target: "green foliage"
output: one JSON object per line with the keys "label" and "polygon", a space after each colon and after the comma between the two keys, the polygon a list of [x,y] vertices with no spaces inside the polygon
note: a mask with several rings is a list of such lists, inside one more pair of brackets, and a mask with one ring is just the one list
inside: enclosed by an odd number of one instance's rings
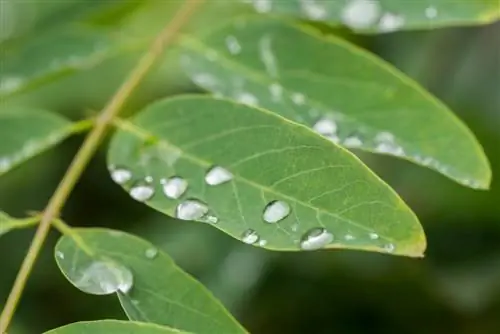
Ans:
{"label": "green foliage", "polygon": [[[72,284],[86,293],[98,295],[116,294],[129,321],[106,320],[71,324],[46,333],[247,333],[208,290],[176,265],[168,255],[150,243],[122,231],[71,228],[57,217],[109,125],[117,128],[108,149],[108,167],[112,180],[122,186],[132,198],[178,220],[198,221],[212,225],[244,243],[275,251],[332,249],[361,250],[422,258],[426,245],[424,232],[417,218],[404,201],[355,154],[364,151],[398,157],[437,171],[465,186],[478,189],[489,189],[492,174],[487,158],[472,132],[441,102],[393,66],[342,38],[321,33],[341,24],[358,33],[385,33],[394,31],[488,22],[498,17],[496,0],[440,0],[431,5],[426,1],[360,0],[319,2],[309,0],[271,1],[252,1],[258,18],[240,17],[250,9],[241,2],[213,1],[205,6],[213,11],[222,7],[239,17],[220,18],[223,24],[207,33],[202,14],[179,35],[175,35],[189,15],[182,11],[172,17],[161,42],[153,46],[95,122],[86,120],[74,123],[55,113],[25,106],[20,98],[0,109],[0,176],[72,135],[91,128],[91,132],[43,215],[18,220],[0,210],[0,234],[41,223],[27,261],[37,257],[37,245],[43,242],[51,221],[63,234],[54,251],[59,268]],[[108,1],[71,18],[21,36],[1,35],[0,99],[9,99],[58,80],[139,49],[151,39],[149,29],[135,30],[134,23],[143,21],[164,5],[152,2],[117,4]],[[172,36],[178,37],[164,56],[170,69],[180,65],[191,81],[211,95],[178,97],[154,102],[131,118],[121,119],[116,116],[161,52],[161,45],[169,43]],[[7,324],[12,316],[10,303],[2,315]],[[182,7],[197,2],[188,0],[165,6]]]}

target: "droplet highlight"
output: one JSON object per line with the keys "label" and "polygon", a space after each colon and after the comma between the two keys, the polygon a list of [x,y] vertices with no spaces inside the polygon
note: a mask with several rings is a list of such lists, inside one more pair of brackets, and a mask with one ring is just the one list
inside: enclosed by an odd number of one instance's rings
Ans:
{"label": "droplet highlight", "polygon": [[304,250],[315,250],[320,249],[332,242],[334,238],[333,234],[329,233],[326,229],[322,228],[313,228],[306,233],[301,240],[300,247]]}
{"label": "droplet highlight", "polygon": [[176,176],[175,176],[168,179],[161,179],[160,182],[162,185],[164,195],[168,198],[173,199],[177,199],[181,197],[186,191],[188,187],[188,182],[184,179],[180,177]]}
{"label": "droplet highlight", "polygon": [[215,186],[218,185],[231,181],[233,177],[233,174],[227,170],[222,167],[218,166],[213,166],[215,167],[210,168],[207,173],[205,177],[205,182],[209,185]]}
{"label": "droplet highlight", "polygon": [[176,209],[176,218],[183,220],[198,220],[204,217],[208,212],[208,206],[202,202],[195,199],[189,199],[179,204]]}
{"label": "droplet highlight", "polygon": [[263,217],[264,221],[268,223],[276,223],[284,219],[290,214],[291,210],[290,206],[286,202],[277,200],[271,202],[266,206],[264,210]]}

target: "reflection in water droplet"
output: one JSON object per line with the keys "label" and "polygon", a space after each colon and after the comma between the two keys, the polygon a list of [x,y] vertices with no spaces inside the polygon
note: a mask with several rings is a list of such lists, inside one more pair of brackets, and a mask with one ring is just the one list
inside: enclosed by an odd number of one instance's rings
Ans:
{"label": "reflection in water droplet", "polygon": [[256,231],[251,229],[248,229],[243,233],[242,238],[241,236],[243,242],[249,244],[253,244],[257,242],[260,238]]}
{"label": "reflection in water droplet", "polygon": [[158,250],[155,248],[148,248],[145,252],[145,254],[146,258],[151,259],[155,259],[158,254]]}
{"label": "reflection in water droplet", "polygon": [[391,243],[389,244],[384,245],[384,250],[389,253],[392,253],[393,252],[395,248],[394,244]]}
{"label": "reflection in water droplet", "polygon": [[334,135],[337,131],[337,126],[336,122],[331,119],[327,118],[323,118],[319,120],[314,124],[313,129],[315,131],[319,134],[325,136],[330,136]]}
{"label": "reflection in water droplet", "polygon": [[85,292],[90,294],[101,295],[105,295],[117,292],[128,293],[133,285],[133,275],[129,269],[117,263],[111,262],[97,261],[90,264],[90,265],[79,273],[79,277],[73,280],[76,287]]}
{"label": "reflection in water droplet", "polygon": [[290,206],[286,202],[277,200],[271,202],[266,206],[264,210],[263,217],[264,221],[268,223],[276,223],[284,219],[290,214],[291,210]]}
{"label": "reflection in water droplet", "polygon": [[197,220],[203,218],[208,212],[208,206],[200,201],[193,199],[189,199],[179,204],[176,209],[176,218],[184,220]]}
{"label": "reflection in water droplet", "polygon": [[219,166],[215,166],[211,168],[210,168],[207,173],[205,177],[205,179],[206,183],[213,186],[222,184],[232,180],[233,176],[229,171]]}
{"label": "reflection in water droplet", "polygon": [[181,197],[186,191],[188,187],[188,184],[186,180],[180,177],[176,176],[175,176],[168,179],[161,179],[160,182],[162,185],[165,196],[171,199],[177,199]]}
{"label": "reflection in water droplet", "polygon": [[146,182],[139,181],[132,186],[129,191],[130,196],[134,199],[140,202],[144,202],[152,198],[155,192],[153,186]]}
{"label": "reflection in water droplet", "polygon": [[369,234],[370,239],[375,240],[376,240],[380,237],[379,236],[377,233],[372,233],[374,232],[370,233]]}
{"label": "reflection in water droplet", "polygon": [[347,4],[342,10],[341,15],[341,19],[344,24],[349,27],[353,29],[366,29],[375,24],[380,15],[380,6],[378,2],[373,0],[350,0]]}
{"label": "reflection in water droplet", "polygon": [[323,228],[313,228],[307,232],[302,238],[300,243],[300,247],[305,250],[314,250],[319,249],[324,247],[333,241],[334,236],[325,229]]}
{"label": "reflection in water droplet", "polygon": [[132,179],[132,172],[129,170],[125,168],[119,167],[114,167],[116,168],[111,167],[110,170],[112,180],[116,183],[122,185],[126,183]]}

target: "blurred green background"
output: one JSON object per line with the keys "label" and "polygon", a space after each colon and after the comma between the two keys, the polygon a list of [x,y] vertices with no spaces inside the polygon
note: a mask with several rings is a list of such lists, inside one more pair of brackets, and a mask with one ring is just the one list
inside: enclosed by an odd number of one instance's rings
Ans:
{"label": "blurred green background", "polygon": [[[433,31],[404,32],[380,36],[353,36],[342,30],[336,32],[381,56],[411,76],[444,101],[467,123],[482,143],[492,164],[494,179],[491,191],[483,192],[464,188],[435,173],[395,159],[364,155],[365,161],[393,186],[417,213],[426,231],[429,244],[425,259],[418,260],[352,251],[324,251],[309,253],[275,253],[242,244],[207,225],[177,221],[156,213],[147,207],[132,200],[108,177],[103,150],[96,156],[78,184],[63,212],[63,218],[72,226],[106,226],[129,231],[148,239],[169,253],[181,267],[203,282],[252,333],[474,333],[500,333],[500,110],[500,23],[482,27],[441,29]],[[93,1],[89,0],[47,1],[2,1],[0,11],[0,66],[15,52],[40,35],[73,29],[82,22],[112,33],[114,43],[119,46],[150,39],[171,16],[179,1]],[[116,298],[86,295],[72,287],[57,269],[52,252],[58,234],[52,233],[29,281],[10,333],[36,333],[75,321],[109,318],[125,319]],[[93,114],[103,106],[134,63],[142,47],[132,48],[80,73],[70,73],[50,83],[0,102],[3,108],[13,104],[32,105],[55,110],[76,120]],[[0,208],[14,216],[24,216],[28,210],[42,210],[84,137],[69,138],[63,145],[34,159],[0,179]],[[128,114],[159,97],[195,90],[180,72],[176,63],[167,55],[127,106]],[[28,231],[14,231],[0,239],[0,306],[5,300],[34,232]],[[211,4],[195,18],[189,29],[202,29],[228,17],[248,11],[230,1]],[[40,51],[23,54],[17,61],[27,67],[49,58],[61,46],[56,43]]]}

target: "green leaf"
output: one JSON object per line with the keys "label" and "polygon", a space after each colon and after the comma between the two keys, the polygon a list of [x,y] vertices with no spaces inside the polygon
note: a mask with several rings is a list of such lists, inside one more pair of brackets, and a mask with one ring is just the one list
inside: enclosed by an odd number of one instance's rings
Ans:
{"label": "green leaf", "polygon": [[187,220],[196,220],[210,223],[232,236],[245,242],[276,250],[292,250],[325,248],[346,248],[376,251],[412,256],[421,256],[425,247],[425,237],[416,217],[396,193],[367,168],[352,154],[302,126],[291,122],[275,114],[229,101],[200,96],[189,96],[160,101],[151,105],[130,121],[119,122],[123,130],[113,138],[108,157],[112,178],[126,189],[132,197],[166,214]]}
{"label": "green leaf", "polygon": [[230,97],[243,103],[258,105],[293,120],[311,127],[331,140],[346,147],[396,156],[433,169],[464,185],[481,189],[488,188],[491,180],[491,171],[483,150],[469,129],[442,103],[397,69],[371,54],[343,40],[333,37],[326,38],[314,32],[278,22],[257,20],[239,21],[213,32],[201,40],[189,36],[182,41],[185,51],[181,58],[184,69],[196,84],[218,95]]}
{"label": "green leaf", "polygon": [[258,12],[290,15],[315,21],[322,21],[336,25],[342,24],[356,31],[365,32],[389,32],[398,30],[425,29],[447,26],[484,24],[492,22],[500,17],[499,5],[497,0],[428,0],[419,1],[383,0],[337,0],[333,1],[311,0],[293,0],[283,1],[261,0],[253,0],[253,5]]}
{"label": "green leaf", "polygon": [[57,244],[55,250],[56,259],[60,269],[72,284],[87,293],[103,295],[117,292],[123,308],[131,320],[150,322],[197,333],[247,333],[215,298],[198,282],[178,267],[167,254],[156,249],[152,244],[132,235],[117,231],[101,229],[73,229],[72,235],[62,237]]}
{"label": "green leaf", "polygon": [[96,321],[77,322],[45,332],[45,334],[122,334],[188,334],[188,332],[181,331],[171,328],[170,328],[148,323],[115,320],[114,320],[100,320]]}
{"label": "green leaf", "polygon": [[89,125],[89,122],[85,121],[78,123],[73,123],[58,115],[44,110],[19,107],[0,109],[0,176],[23,162],[44,151],[56,145],[73,133],[81,130]]}
{"label": "green leaf", "polygon": [[[108,31],[101,29],[96,29],[85,26],[74,26],[48,31],[28,40],[20,46],[14,45],[2,51],[0,60],[3,64],[0,68],[0,99],[37,87],[42,84],[72,73],[90,68],[102,62],[106,59],[119,52],[120,43],[115,42]],[[126,44],[120,47],[126,48]]]}
{"label": "green leaf", "polygon": [[27,227],[35,225],[38,221],[39,219],[35,217],[33,217],[21,219],[14,218],[8,215],[2,211],[0,211],[0,236],[1,236],[14,229],[18,229]]}

